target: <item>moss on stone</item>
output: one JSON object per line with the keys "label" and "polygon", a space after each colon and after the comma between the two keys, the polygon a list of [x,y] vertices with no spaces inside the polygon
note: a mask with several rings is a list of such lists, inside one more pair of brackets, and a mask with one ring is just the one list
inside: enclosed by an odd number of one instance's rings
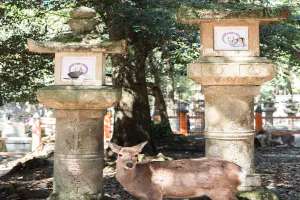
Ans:
{"label": "moss on stone", "polygon": [[237,196],[239,200],[279,200],[279,197],[274,194],[273,192],[269,191],[251,191],[247,192],[237,192],[236,195]]}
{"label": "moss on stone", "polygon": [[287,18],[290,13],[288,6],[265,7],[261,5],[241,3],[237,3],[235,4],[199,4],[181,7],[179,13],[179,18],[188,20],[199,19],[226,19],[239,18],[243,19],[248,18],[256,19],[267,18]]}
{"label": "moss on stone", "polygon": [[73,42],[78,43],[82,42],[83,38],[81,36],[74,34],[70,32],[68,33],[66,33],[58,35],[51,39],[50,42],[56,42],[67,43],[71,43]]}
{"label": "moss on stone", "polygon": [[[64,37],[58,37],[54,38],[51,40],[43,42],[40,42],[28,39],[28,44],[30,51],[38,52],[53,53],[62,51],[71,52],[69,51],[87,52],[91,51],[96,48],[98,52],[113,53],[125,53],[126,51],[126,42],[125,40],[117,41],[101,41],[101,39],[94,39],[94,40],[90,38],[68,35]],[[96,36],[92,36],[90,37],[94,37]]]}

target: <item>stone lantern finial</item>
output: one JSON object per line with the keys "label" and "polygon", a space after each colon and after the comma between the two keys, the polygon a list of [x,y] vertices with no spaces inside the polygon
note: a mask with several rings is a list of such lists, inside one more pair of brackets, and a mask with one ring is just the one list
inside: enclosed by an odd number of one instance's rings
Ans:
{"label": "stone lantern finial", "polygon": [[94,30],[95,30],[96,24],[97,26],[96,12],[94,9],[83,6],[78,7],[70,11],[70,15],[71,19],[68,20],[68,24],[73,32],[77,34],[84,34],[89,33]]}

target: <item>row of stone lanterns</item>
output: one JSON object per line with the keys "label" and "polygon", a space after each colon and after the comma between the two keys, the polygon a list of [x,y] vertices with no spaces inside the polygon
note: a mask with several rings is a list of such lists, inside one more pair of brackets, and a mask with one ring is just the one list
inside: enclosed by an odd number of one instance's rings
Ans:
{"label": "row of stone lanterns", "polygon": [[[274,98],[268,97],[263,102],[263,107],[262,111],[265,112],[266,119],[265,120],[265,126],[271,128],[274,126],[273,117],[274,111],[275,113],[277,109],[275,106],[276,103]],[[296,117],[297,111],[298,113],[299,102],[294,100],[291,98],[290,97],[287,101],[283,101],[285,104],[284,112],[288,115],[289,127],[291,129],[293,129],[295,127],[293,118]]]}

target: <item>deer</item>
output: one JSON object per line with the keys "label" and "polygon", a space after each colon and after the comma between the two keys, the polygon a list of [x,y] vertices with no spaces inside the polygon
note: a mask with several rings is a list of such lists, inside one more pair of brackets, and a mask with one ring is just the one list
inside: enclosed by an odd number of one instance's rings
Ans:
{"label": "deer", "polygon": [[208,196],[211,200],[237,200],[235,193],[240,185],[244,184],[247,173],[238,165],[229,161],[216,158],[207,158],[187,159],[164,161],[148,161],[138,162],[138,155],[147,143],[147,141],[144,142],[132,147],[122,147],[108,141],[107,143],[113,152],[118,154],[116,162],[116,177],[126,191],[142,200],[161,200],[164,198],[190,198],[199,197],[204,195]]}

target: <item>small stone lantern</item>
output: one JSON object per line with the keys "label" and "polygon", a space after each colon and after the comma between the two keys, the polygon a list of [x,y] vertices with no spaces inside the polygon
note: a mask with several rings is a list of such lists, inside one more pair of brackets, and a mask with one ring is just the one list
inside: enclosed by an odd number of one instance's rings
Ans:
{"label": "small stone lantern", "polygon": [[49,200],[100,199],[102,199],[103,195],[102,187],[103,181],[103,154],[104,144],[103,140],[104,124],[104,117],[106,113],[106,109],[117,104],[121,96],[121,91],[111,86],[105,86],[105,54],[121,54],[126,53],[126,41],[106,42],[102,41],[98,34],[92,33],[95,29],[97,23],[96,16],[96,12],[92,9],[82,6],[75,9],[70,12],[71,18],[68,23],[72,31],[64,33],[48,41],[40,42],[28,39],[28,47],[31,52],[55,53],[55,76],[54,85],[49,86],[38,90],[37,95],[39,102],[51,108],[55,109],[54,116],[56,119],[56,135],[54,163],[54,188]]}
{"label": "small stone lantern", "polygon": [[294,124],[294,120],[293,117],[295,117],[297,113],[299,105],[299,102],[294,100],[291,98],[290,98],[286,101],[283,102],[286,104],[285,107],[284,112],[288,115],[289,119],[288,118],[289,129],[293,129],[295,128]]}
{"label": "small stone lantern", "polygon": [[275,106],[275,100],[270,97],[266,98],[263,102],[264,107],[263,108],[263,112],[265,112],[265,126],[268,127],[272,128],[273,126],[273,115],[276,110],[277,110]]}
{"label": "small stone lantern", "polygon": [[[254,162],[254,139],[255,135],[254,126],[254,95],[259,94],[259,85],[272,79],[276,74],[275,65],[270,59],[260,57],[259,26],[268,22],[287,18],[285,11],[273,9],[277,13],[276,17],[263,15],[261,8],[256,8],[244,10],[235,6],[229,9],[217,11],[212,9],[216,7],[212,4],[211,9],[182,7],[179,12],[179,20],[184,24],[200,24],[200,41],[202,45],[201,53],[202,57],[188,65],[188,76],[203,86],[205,98],[205,123],[206,157],[222,158],[237,163],[248,172],[246,184],[241,186],[238,190],[245,191],[252,191],[256,190],[263,191],[260,175],[256,173]],[[263,199],[263,196],[251,199]],[[232,2],[226,0],[218,2]],[[205,7],[210,7],[206,3]],[[252,4],[247,4],[248,8]]]}

